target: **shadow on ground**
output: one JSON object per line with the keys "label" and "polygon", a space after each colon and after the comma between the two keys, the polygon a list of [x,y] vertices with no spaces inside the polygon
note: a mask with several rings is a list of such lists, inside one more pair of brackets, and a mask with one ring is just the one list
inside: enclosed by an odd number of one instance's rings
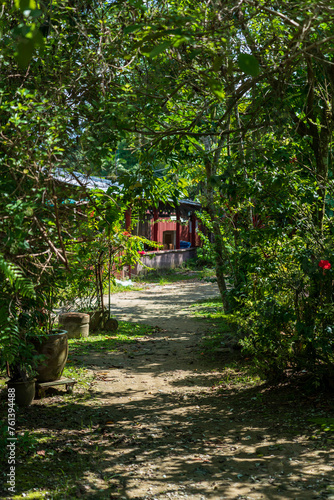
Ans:
{"label": "shadow on ground", "polygon": [[[174,286],[160,294],[159,290],[136,295],[136,302],[125,299],[118,313],[129,315],[133,321],[148,322],[157,327],[153,334],[140,337],[128,333],[127,340],[115,339],[112,335],[72,344],[71,366],[87,368],[96,376],[88,389],[78,388],[73,396],[66,395],[62,389],[51,391],[46,398],[16,413],[16,427],[20,442],[17,451],[16,476],[16,496],[5,493],[0,497],[60,500],[73,498],[160,500],[187,498],[193,500],[219,499],[234,500],[305,500],[327,498],[334,494],[333,457],[333,432],[309,420],[316,417],[325,420],[334,416],[332,395],[314,394],[305,383],[286,383],[274,388],[248,377],[247,366],[239,359],[240,353],[227,350],[218,358],[207,361],[201,351],[199,341],[210,325],[203,320],[189,319],[182,307],[190,302]],[[212,287],[186,283],[185,287],[193,302],[212,292]],[[6,452],[1,457],[1,476],[4,483],[8,469]],[[0,409],[4,422],[7,417],[7,406],[3,399]],[[239,363],[240,370],[231,370],[231,362]]]}
{"label": "shadow on ground", "polygon": [[[210,385],[218,380],[204,368],[174,382],[176,388],[183,391],[147,394],[145,389],[131,391],[132,400],[120,403],[116,401],[130,395],[128,391],[114,392],[113,387],[100,391],[95,389],[77,396],[74,402],[69,396],[50,406],[47,398],[17,413],[18,428],[43,438],[32,456],[23,452],[18,458],[17,471],[17,494],[36,488],[55,492],[49,498],[60,499],[85,497],[94,499],[115,498],[182,498],[238,498],[293,499],[326,498],[333,483],[333,461],[331,436],[325,433],[314,436],[308,417],[333,413],[333,408],[327,405],[326,398],[309,394],[303,389],[286,384],[274,389],[263,384],[257,387],[245,388],[222,386],[218,389]],[[140,365],[131,371],[136,377],[136,370],[149,370],[148,366]],[[196,387],[195,391],[188,392],[189,387]]]}

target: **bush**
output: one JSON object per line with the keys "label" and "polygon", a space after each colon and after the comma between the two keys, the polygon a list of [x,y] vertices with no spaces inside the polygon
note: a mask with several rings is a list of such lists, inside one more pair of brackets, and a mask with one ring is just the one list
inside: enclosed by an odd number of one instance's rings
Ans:
{"label": "bush", "polygon": [[[329,261],[321,258],[320,251],[316,257],[317,248],[307,249],[301,239],[297,237],[285,241],[272,257],[261,260],[254,255],[249,259],[246,279],[242,286],[229,292],[237,305],[231,317],[245,333],[241,344],[245,353],[252,355],[263,375],[270,379],[280,379],[288,369],[295,371],[307,370],[313,374],[317,383],[333,372],[334,362],[334,317],[333,272]],[[326,255],[334,262],[334,255],[329,249]],[[268,256],[271,249],[267,248]]]}

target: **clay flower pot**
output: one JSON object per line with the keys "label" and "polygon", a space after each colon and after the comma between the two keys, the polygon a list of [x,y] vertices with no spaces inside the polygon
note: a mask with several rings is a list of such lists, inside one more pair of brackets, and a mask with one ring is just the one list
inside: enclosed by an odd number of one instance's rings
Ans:
{"label": "clay flower pot", "polygon": [[25,381],[21,380],[10,380],[6,382],[8,389],[15,389],[15,395],[14,399],[16,404],[20,407],[24,407],[29,406],[32,402],[35,396],[35,379]]}
{"label": "clay flower pot", "polygon": [[59,330],[55,332],[44,336],[36,337],[31,340],[38,354],[43,354],[45,358],[36,369],[37,374],[36,378],[38,382],[46,382],[58,380],[62,374],[67,361],[68,353],[68,342],[67,331],[63,330]]}

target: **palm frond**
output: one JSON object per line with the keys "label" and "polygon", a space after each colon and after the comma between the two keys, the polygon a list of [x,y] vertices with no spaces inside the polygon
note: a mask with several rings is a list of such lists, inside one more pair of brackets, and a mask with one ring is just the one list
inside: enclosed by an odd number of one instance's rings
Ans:
{"label": "palm frond", "polygon": [[24,297],[35,298],[35,293],[34,286],[31,280],[24,276],[22,269],[18,266],[12,263],[5,260],[4,256],[0,254],[0,271],[8,281],[14,290],[19,293]]}

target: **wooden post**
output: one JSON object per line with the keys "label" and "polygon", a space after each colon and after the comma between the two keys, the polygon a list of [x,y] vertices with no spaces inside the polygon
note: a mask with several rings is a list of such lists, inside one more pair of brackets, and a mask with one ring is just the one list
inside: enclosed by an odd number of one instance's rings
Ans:
{"label": "wooden post", "polygon": [[176,210],[176,215],[177,219],[176,224],[176,249],[180,249],[180,212],[178,207]]}
{"label": "wooden post", "polygon": [[[157,241],[158,239],[158,223],[156,222],[158,219],[158,209],[154,208],[153,217],[153,241]],[[158,250],[157,248],[154,249]]]}
{"label": "wooden post", "polygon": [[192,213],[191,218],[192,227],[191,240],[191,247],[195,247],[196,245],[196,217],[195,213]]}
{"label": "wooden post", "polygon": [[126,230],[130,232],[131,226],[131,208],[127,209],[127,210],[125,214],[125,226]]}

